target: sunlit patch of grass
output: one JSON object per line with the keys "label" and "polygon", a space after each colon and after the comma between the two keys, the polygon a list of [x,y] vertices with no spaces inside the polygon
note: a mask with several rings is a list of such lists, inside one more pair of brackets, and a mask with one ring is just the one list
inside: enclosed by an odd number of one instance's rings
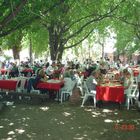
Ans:
{"label": "sunlit patch of grass", "polygon": [[21,129],[15,129],[15,131],[19,134],[23,134],[25,131],[26,130],[19,128]]}
{"label": "sunlit patch of grass", "polygon": [[2,128],[4,128],[4,126],[0,126],[0,130]]}
{"label": "sunlit patch of grass", "polygon": [[48,111],[49,107],[40,107],[40,109],[44,111]]}
{"label": "sunlit patch of grass", "polygon": [[104,122],[108,123],[112,123],[114,121],[110,119],[105,119]]}
{"label": "sunlit patch of grass", "polygon": [[72,113],[64,112],[63,111],[63,115],[66,117],[70,116],[71,114]]}
{"label": "sunlit patch of grass", "polygon": [[14,135],[16,133],[14,131],[10,131],[9,130],[8,135]]}
{"label": "sunlit patch of grass", "polygon": [[10,126],[14,125],[14,123],[9,123],[9,127]]}

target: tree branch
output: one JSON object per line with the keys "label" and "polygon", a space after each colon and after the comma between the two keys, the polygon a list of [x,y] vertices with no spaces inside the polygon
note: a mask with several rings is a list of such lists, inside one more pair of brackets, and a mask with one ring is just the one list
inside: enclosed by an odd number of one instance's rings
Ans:
{"label": "tree branch", "polygon": [[15,8],[14,10],[13,8],[13,12],[9,13],[10,14],[6,17],[4,19],[0,24],[0,26],[1,28],[6,25],[12,20],[14,19],[16,15],[20,12],[27,2],[27,0],[21,0],[20,4],[18,4]]}
{"label": "tree branch", "polygon": [[133,23],[123,19],[126,17],[119,17],[113,16],[111,17],[119,20],[127,24],[132,25],[130,26],[140,27],[140,24]]}
{"label": "tree branch", "polygon": [[[111,17],[111,14],[119,7],[120,3],[125,2],[125,0],[123,0],[108,12],[102,15],[97,15],[99,16],[85,23],[79,30],[75,32],[67,38],[66,38],[64,43],[65,45],[67,41],[71,38],[77,35],[82,32],[83,29],[92,23],[95,22],[99,21],[105,19],[103,18]],[[92,16],[92,14],[85,17],[86,18],[90,16]],[[80,22],[78,20],[75,22]],[[73,26],[71,25],[75,23],[73,23],[69,26]],[[79,19],[82,20],[82,19],[83,18]]]}
{"label": "tree branch", "polygon": [[80,40],[76,43],[67,47],[63,48],[66,49],[71,48],[78,45],[79,44],[89,36],[93,31],[93,28],[92,31],[91,29],[89,33],[88,31],[88,33],[84,38]]}
{"label": "tree branch", "polygon": [[[108,15],[112,13],[119,7],[121,3],[126,1],[127,0],[123,0],[113,8],[108,12],[103,15],[101,15],[93,13],[84,17],[82,17],[79,19],[78,19],[69,25],[69,27],[62,31],[64,32],[68,31],[73,25],[79,22],[84,19],[89,18],[93,16],[97,16],[96,17]],[[69,24],[64,25],[66,26]],[[65,28],[65,27],[64,26],[64,28]]]}
{"label": "tree branch", "polygon": [[5,36],[11,33],[16,31],[17,30],[25,27],[30,25],[34,20],[38,19],[38,17],[34,17],[29,20],[30,19],[28,19],[24,21],[24,22],[19,24],[13,28],[10,29],[5,32],[0,32],[0,38]]}

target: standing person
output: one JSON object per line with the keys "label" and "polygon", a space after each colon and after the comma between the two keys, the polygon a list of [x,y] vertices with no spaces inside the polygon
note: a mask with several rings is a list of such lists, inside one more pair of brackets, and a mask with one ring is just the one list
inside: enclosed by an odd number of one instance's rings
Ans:
{"label": "standing person", "polygon": [[140,75],[139,73],[138,80],[138,90],[139,94],[138,97],[138,110],[140,113]]}

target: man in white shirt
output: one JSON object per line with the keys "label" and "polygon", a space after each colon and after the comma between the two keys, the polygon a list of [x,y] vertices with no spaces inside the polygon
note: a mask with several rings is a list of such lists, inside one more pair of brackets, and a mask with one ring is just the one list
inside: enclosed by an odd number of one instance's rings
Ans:
{"label": "man in white shirt", "polygon": [[52,62],[52,65],[48,66],[46,70],[47,77],[48,75],[49,77],[50,79],[53,74],[55,69],[55,64],[56,66],[55,62]]}

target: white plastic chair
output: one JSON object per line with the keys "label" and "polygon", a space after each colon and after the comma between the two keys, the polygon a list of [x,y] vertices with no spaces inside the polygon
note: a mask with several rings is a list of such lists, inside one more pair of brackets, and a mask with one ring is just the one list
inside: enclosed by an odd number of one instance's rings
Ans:
{"label": "white plastic chair", "polygon": [[87,86],[86,81],[84,81],[84,90],[85,94],[83,98],[83,100],[81,106],[82,107],[84,107],[84,104],[88,98],[88,97],[92,97],[94,101],[94,106],[96,109],[96,91],[94,90],[89,91],[89,90]]}
{"label": "white plastic chair", "polygon": [[20,83],[19,87],[17,87],[17,92],[27,92],[25,88],[26,82],[27,82],[27,78],[21,77],[18,78],[18,79]]}
{"label": "white plastic chair", "polygon": [[60,100],[62,104],[63,100],[66,100],[66,94],[67,96],[67,97],[72,95],[72,92],[76,84],[76,81],[72,81],[71,78],[64,78],[64,87],[61,89],[60,94]]}
{"label": "white plastic chair", "polygon": [[84,76],[82,76],[78,78],[77,84],[77,88],[79,88],[81,92],[82,96],[84,96],[83,89]]}
{"label": "white plastic chair", "polygon": [[130,105],[133,105],[133,100],[136,100],[137,102],[138,98],[138,93],[139,95],[138,90],[138,85],[136,80],[136,84],[134,83],[133,82],[128,90],[127,88],[127,93],[126,97],[127,95],[126,100],[127,110],[131,109],[130,108]]}
{"label": "white plastic chair", "polygon": [[38,90],[34,89],[33,85],[32,88],[30,92],[31,93],[35,93],[40,94],[40,90]]}
{"label": "white plastic chair", "polygon": [[4,74],[5,79],[9,79],[9,75],[10,71],[8,69]]}

